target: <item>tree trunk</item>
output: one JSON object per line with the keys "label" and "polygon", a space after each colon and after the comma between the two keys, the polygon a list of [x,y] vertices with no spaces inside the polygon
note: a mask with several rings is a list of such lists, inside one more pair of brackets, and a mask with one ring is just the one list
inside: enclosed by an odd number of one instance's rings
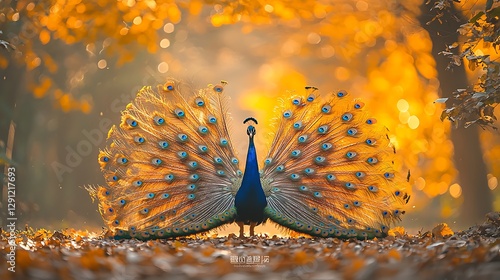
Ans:
{"label": "tree trunk", "polygon": [[[479,138],[478,127],[474,125],[466,129],[461,126],[457,128],[452,128],[450,137],[454,147],[454,153],[453,158],[455,166],[458,172],[458,180],[462,190],[463,203],[461,207],[459,224],[463,226],[470,226],[483,220],[486,213],[492,211],[492,199],[490,191],[488,187],[486,166],[483,159],[483,154]],[[428,5],[422,4],[420,20],[421,26],[426,29],[430,36],[433,44],[432,49],[432,54],[436,62],[436,67],[440,84],[440,97],[451,97],[451,95],[456,89],[468,87],[466,72],[463,64],[450,70],[445,70],[450,60],[439,53],[445,49],[445,45],[450,45],[459,40],[457,29],[460,25],[465,22],[460,16],[460,12],[456,10],[453,6],[444,15],[441,19],[442,23],[436,20],[427,24],[434,16],[435,12],[430,10],[435,1],[431,1]]]}
{"label": "tree trunk", "polygon": [[[13,119],[13,115],[16,99],[16,93],[18,92],[19,82],[23,75],[23,69],[15,64],[15,62],[11,60],[8,67],[2,71],[0,68],[0,87],[2,91],[0,98],[0,154],[7,156],[7,148],[10,130],[11,122]],[[2,190],[0,193],[0,208],[5,209],[0,215],[1,220],[0,225],[2,225],[6,221],[7,207],[6,200],[7,202],[7,181],[5,169],[9,164],[3,164],[0,159],[0,181],[2,186]]]}

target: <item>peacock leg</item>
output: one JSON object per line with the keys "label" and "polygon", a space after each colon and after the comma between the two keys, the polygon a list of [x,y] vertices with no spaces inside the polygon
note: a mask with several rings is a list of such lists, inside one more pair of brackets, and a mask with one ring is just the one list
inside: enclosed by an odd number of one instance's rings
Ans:
{"label": "peacock leg", "polygon": [[256,222],[251,222],[250,225],[250,236],[254,236],[255,235],[254,233],[254,229],[256,225]]}
{"label": "peacock leg", "polygon": [[240,233],[239,238],[243,238],[244,236],[244,223],[242,222],[237,222],[237,224],[240,228]]}

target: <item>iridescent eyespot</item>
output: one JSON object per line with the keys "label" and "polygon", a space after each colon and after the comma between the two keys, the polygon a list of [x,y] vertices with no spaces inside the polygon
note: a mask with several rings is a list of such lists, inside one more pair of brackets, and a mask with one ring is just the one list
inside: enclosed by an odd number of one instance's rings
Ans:
{"label": "iridescent eyespot", "polygon": [[145,139],[143,137],[137,136],[135,138],[134,136],[134,141],[139,144],[141,144],[145,142]]}
{"label": "iridescent eyespot", "polygon": [[128,161],[128,159],[124,157],[121,158],[118,159],[118,161],[117,159],[118,163],[122,164],[126,164]]}
{"label": "iridescent eyespot", "polygon": [[284,117],[286,118],[290,118],[292,116],[292,112],[290,110],[286,110],[283,114]]}
{"label": "iridescent eyespot", "polygon": [[321,110],[322,112],[323,113],[328,114],[326,113],[330,113],[331,109],[331,106],[327,104],[323,106]]}
{"label": "iridescent eyespot", "polygon": [[103,156],[102,158],[101,156],[101,161],[104,162],[108,162],[109,161],[109,157],[105,156]]}
{"label": "iridescent eyespot", "polygon": [[223,87],[221,85],[217,85],[213,87],[213,90],[216,92],[221,93],[223,91]]}
{"label": "iridescent eyespot", "polygon": [[306,168],[305,170],[304,168],[304,173],[307,175],[311,175],[315,173],[315,170],[312,168]]}
{"label": "iridescent eyespot", "polygon": [[328,181],[332,181],[336,180],[336,176],[332,174],[328,174],[327,173],[326,178]]}
{"label": "iridescent eyespot", "polygon": [[162,118],[158,116],[155,116],[154,118],[154,122],[158,125],[163,125],[165,122],[166,121]]}
{"label": "iridescent eyespot", "polygon": [[349,159],[354,159],[352,158],[356,157],[357,153],[353,151],[350,151],[346,153],[346,157]]}
{"label": "iridescent eyespot", "polygon": [[325,157],[321,156],[317,156],[317,158],[316,156],[314,160],[315,162],[315,163],[320,165],[324,163],[326,159]]}
{"label": "iridescent eyespot", "polygon": [[307,101],[310,102],[314,101],[315,100],[315,96],[312,94],[308,96]]}
{"label": "iridescent eyespot", "polygon": [[224,138],[220,138],[220,142],[219,142],[221,146],[227,146],[228,144],[228,140]]}
{"label": "iridescent eyespot", "polygon": [[323,125],[321,126],[317,129],[317,130],[319,134],[324,134],[328,132],[328,127],[329,129],[328,125]]}
{"label": "iridescent eyespot", "polygon": [[355,176],[360,179],[365,177],[366,174],[364,172],[360,171],[359,171],[355,173]]}
{"label": "iridescent eyespot", "polygon": [[182,134],[178,134],[177,136],[179,140],[179,141],[184,142],[186,142],[188,140],[188,136],[186,134],[180,133]]}
{"label": "iridescent eyespot", "polygon": [[326,151],[332,148],[334,146],[330,143],[325,143],[321,144],[321,149],[324,151]]}
{"label": "iridescent eyespot", "polygon": [[214,162],[214,163],[218,164],[222,164],[223,160],[219,157],[215,157],[213,158]]}
{"label": "iridescent eyespot", "polygon": [[198,145],[198,150],[202,153],[206,153],[208,151],[208,147],[204,145]]}
{"label": "iridescent eyespot", "polygon": [[291,153],[291,157],[296,158],[300,156],[301,152],[300,150],[293,150]]}
{"label": "iridescent eyespot", "polygon": [[129,126],[133,127],[137,127],[138,123],[136,120],[131,119],[127,119],[126,121],[129,125]]}
{"label": "iridescent eyespot", "polygon": [[293,124],[294,129],[298,130],[302,128],[302,121],[298,121]]}
{"label": "iridescent eyespot", "polygon": [[169,174],[164,177],[167,182],[172,182],[174,180],[175,176],[173,174]]}
{"label": "iridescent eyespot", "polygon": [[164,149],[168,148],[169,145],[167,141],[162,141],[158,142],[158,143],[160,147],[160,148]]}
{"label": "iridescent eyespot", "polygon": [[138,187],[142,186],[143,182],[141,180],[137,180],[133,182],[134,187],[135,186]]}
{"label": "iridescent eyespot", "polygon": [[153,160],[152,158],[152,164],[157,165],[155,166],[159,166],[162,162],[162,160],[158,158],[154,158]]}
{"label": "iridescent eyespot", "polygon": [[342,116],[342,120],[345,121],[350,121],[352,119],[353,115],[350,113],[344,113]]}
{"label": "iridescent eyespot", "polygon": [[204,106],[205,102],[204,101],[201,97],[197,97],[195,100],[195,104],[200,107],[203,106]]}
{"label": "iridescent eyespot", "polygon": [[371,164],[372,165],[378,163],[378,159],[375,157],[370,157],[367,159],[367,163]]}
{"label": "iridescent eyespot", "polygon": [[176,108],[174,111],[175,115],[179,118],[181,118],[185,116],[185,112],[181,109],[180,108]]}
{"label": "iridescent eyespot", "polygon": [[308,137],[308,135],[302,135],[298,137],[298,142],[301,143],[305,143],[307,141]]}
{"label": "iridescent eyespot", "polygon": [[346,182],[344,185],[347,189],[351,189],[351,190],[355,188],[355,184],[354,184],[350,182]]}
{"label": "iridescent eyespot", "polygon": [[212,115],[208,115],[208,120],[211,124],[215,124],[217,121],[216,117]]}
{"label": "iridescent eyespot", "polygon": [[200,126],[198,129],[198,131],[202,134],[207,134],[208,132],[208,128],[205,126]]}
{"label": "iridescent eyespot", "polygon": [[344,90],[339,90],[341,91],[337,92],[337,97],[345,97],[347,94],[348,93]]}
{"label": "iridescent eyespot", "polygon": [[301,99],[297,97],[298,98],[294,98],[292,101],[293,104],[296,105],[300,105],[301,103]]}
{"label": "iridescent eyespot", "polygon": [[353,128],[351,128],[347,130],[347,134],[350,136],[355,136],[357,133],[358,132],[357,129]]}
{"label": "iridescent eyespot", "polygon": [[198,163],[196,161],[192,161],[188,163],[188,164],[191,169],[197,169],[198,167]]}
{"label": "iridescent eyespot", "polygon": [[356,109],[360,109],[364,107],[364,103],[362,102],[357,102],[354,104],[354,108]]}
{"label": "iridescent eyespot", "polygon": [[376,119],[372,118],[370,118],[366,120],[366,123],[370,125],[373,124],[375,124],[377,122]]}
{"label": "iridescent eyespot", "polygon": [[174,88],[174,82],[168,81],[170,82],[165,83],[163,87],[163,90],[168,91],[172,91]]}
{"label": "iridescent eyespot", "polygon": [[373,139],[369,139],[371,138],[368,139],[367,138],[365,142],[366,144],[371,146],[375,144],[377,142]]}

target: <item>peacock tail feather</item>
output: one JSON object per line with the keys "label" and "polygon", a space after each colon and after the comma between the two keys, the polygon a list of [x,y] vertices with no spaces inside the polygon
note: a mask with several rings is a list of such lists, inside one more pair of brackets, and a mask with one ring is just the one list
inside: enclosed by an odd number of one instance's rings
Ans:
{"label": "peacock tail feather", "polygon": [[92,196],[98,199],[100,212],[106,225],[117,238],[131,238],[148,239],[184,236],[207,231],[228,223],[238,222],[243,235],[243,224],[250,224],[252,228],[268,219],[285,228],[315,236],[349,238],[370,238],[386,235],[390,225],[399,220],[404,211],[403,206],[409,201],[408,184],[393,167],[394,149],[390,144],[384,128],[366,111],[361,101],[347,97],[347,91],[328,94],[323,100],[315,87],[307,87],[305,95],[297,95],[281,100],[276,108],[275,129],[272,142],[260,172],[253,140],[256,131],[253,125],[248,125],[249,145],[245,173],[239,169],[239,162],[232,144],[228,126],[229,118],[226,95],[224,91],[225,82],[195,91],[171,78],[167,83],[154,90],[150,87],[144,87],[122,113],[121,123],[109,130],[107,148],[101,151],[98,159],[107,185],[89,189]]}
{"label": "peacock tail feather", "polygon": [[119,127],[112,127],[108,136],[109,147],[99,153],[99,162],[107,184],[96,189],[95,194],[99,201],[99,210],[106,224],[118,237],[134,237],[143,239],[182,236],[209,230],[233,220],[236,213],[234,206],[234,197],[241,181],[242,173],[231,142],[227,126],[226,96],[222,94],[224,84],[208,87],[186,97],[186,87],[174,81],[170,81],[155,91],[148,87],[144,87],[122,113],[122,120]]}
{"label": "peacock tail feather", "polygon": [[393,165],[393,151],[383,127],[377,124],[375,119],[364,110],[364,105],[360,100],[348,98],[345,91],[329,94],[326,99],[320,99],[315,88],[310,87],[306,96],[292,96],[280,103],[276,110],[278,116],[275,120],[276,132],[263,168],[262,183],[269,204],[265,211],[269,218],[280,225],[295,231],[317,236],[372,238],[386,234],[390,224],[400,219],[400,215],[404,213],[402,209],[409,197],[406,193],[406,182],[396,175]]}

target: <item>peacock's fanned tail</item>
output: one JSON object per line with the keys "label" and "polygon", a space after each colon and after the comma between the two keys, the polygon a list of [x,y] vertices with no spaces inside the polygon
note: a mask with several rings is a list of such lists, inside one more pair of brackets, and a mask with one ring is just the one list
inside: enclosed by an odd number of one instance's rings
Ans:
{"label": "peacock's fanned tail", "polygon": [[393,163],[394,149],[390,144],[384,127],[378,124],[375,119],[363,110],[364,105],[361,101],[348,98],[345,91],[329,94],[325,100],[318,97],[316,88],[309,88],[306,96],[293,96],[283,101],[276,109],[275,131],[274,138],[264,165],[261,179],[268,203],[264,213],[273,221],[284,227],[300,232],[316,236],[371,238],[378,236],[385,236],[391,224],[400,219],[400,215],[404,213],[403,207],[409,199],[407,181],[394,170]]}
{"label": "peacock's fanned tail", "polygon": [[144,87],[122,113],[121,125],[112,127],[108,135],[108,147],[100,153],[98,159],[107,184],[96,189],[94,194],[99,199],[99,210],[106,224],[117,237],[148,239],[166,237],[184,236],[209,230],[234,220],[236,213],[234,206],[234,196],[239,187],[242,175],[231,141],[226,122],[228,115],[225,107],[224,84],[216,85],[194,92],[176,81],[172,80],[154,90],[150,87]]}

